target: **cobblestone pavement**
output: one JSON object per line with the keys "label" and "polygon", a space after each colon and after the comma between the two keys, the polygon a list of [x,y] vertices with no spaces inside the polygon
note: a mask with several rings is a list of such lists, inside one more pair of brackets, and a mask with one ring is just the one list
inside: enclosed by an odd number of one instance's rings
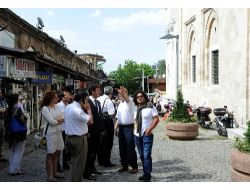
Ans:
{"label": "cobblestone pavement", "polygon": [[[230,162],[229,158],[232,147],[232,141],[218,135],[216,130],[207,130],[200,128],[199,131],[199,135],[196,140],[188,141],[182,141],[172,140],[167,137],[165,133],[165,126],[164,122],[160,122],[154,132],[154,142],[152,156],[153,161],[152,182],[210,182],[226,182],[230,181]],[[39,149],[33,150],[31,140],[33,136],[29,136],[29,140],[27,140],[26,151],[22,164],[25,174],[20,176],[9,176],[7,169],[7,164],[0,166],[0,181],[11,182],[17,181],[34,182],[41,182],[46,181],[45,158],[46,155],[44,149]],[[112,152],[112,162],[116,164],[116,166],[112,168],[105,168],[97,165],[97,170],[101,171],[103,175],[97,176],[97,182],[137,182],[140,175],[142,175],[142,167],[138,155],[139,171],[137,174],[131,174],[127,172],[119,173],[118,170],[120,166],[118,143],[117,136],[114,140],[114,146]],[[59,181],[68,181],[69,172],[66,170],[64,179],[60,179]]]}

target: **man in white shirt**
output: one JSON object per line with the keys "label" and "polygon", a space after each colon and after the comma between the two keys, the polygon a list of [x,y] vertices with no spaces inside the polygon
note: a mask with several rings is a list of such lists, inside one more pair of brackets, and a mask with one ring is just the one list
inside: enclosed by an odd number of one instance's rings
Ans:
{"label": "man in white shirt", "polygon": [[70,181],[75,182],[81,182],[84,173],[87,155],[88,143],[87,144],[88,124],[93,124],[93,119],[91,110],[87,100],[88,97],[86,92],[81,92],[76,94],[73,103],[69,104],[65,109],[64,115],[65,123],[66,143],[66,148],[70,151],[72,163],[71,167],[70,176]]}
{"label": "man in white shirt", "polygon": [[105,132],[101,134],[101,140],[99,150],[97,156],[99,164],[99,165],[103,165],[105,167],[112,167],[116,165],[112,163],[110,159],[111,155],[111,151],[113,146],[114,130],[114,126],[113,119],[115,115],[115,108],[113,103],[111,99],[113,94],[113,89],[111,86],[108,86],[104,87],[104,95],[101,96],[97,99],[100,101],[101,107],[101,111],[103,115],[103,121],[105,125]]}
{"label": "man in white shirt", "polygon": [[142,181],[147,182],[151,181],[152,163],[152,158],[151,153],[152,155],[153,137],[154,137],[152,132],[157,125],[159,121],[158,113],[156,109],[149,100],[145,92],[141,90],[140,90],[135,93],[134,98],[134,102],[137,107],[137,112],[135,121],[136,123],[134,132],[135,136],[135,143],[137,147],[141,160],[143,168],[143,175],[139,177],[139,180]]}
{"label": "man in white shirt", "polygon": [[[119,172],[128,171],[131,173],[137,173],[138,171],[137,157],[135,149],[134,134],[133,134],[135,118],[134,120],[134,110],[135,108],[134,103],[132,98],[129,98],[127,90],[125,87],[121,86],[120,89],[116,89],[119,93],[120,104],[119,104],[116,117],[117,119],[116,130],[118,126],[119,128],[119,151],[121,160],[121,164],[122,166],[120,170],[119,168]],[[128,168],[129,164],[132,168]]]}
{"label": "man in white shirt", "polygon": [[[70,100],[71,97],[70,92],[65,89],[64,89],[62,94],[61,95],[61,101],[58,103],[57,104],[60,109],[62,112],[63,114],[64,112],[64,111],[67,105],[69,104]],[[63,169],[68,170],[70,169],[68,162],[70,159],[70,154],[67,153],[65,148],[64,150],[63,148],[62,158],[63,156]],[[65,137],[66,139],[65,132],[65,124],[64,122],[61,126],[62,132],[62,134],[64,142],[65,144]],[[59,158],[58,167],[57,166],[58,173],[61,169],[60,160]]]}

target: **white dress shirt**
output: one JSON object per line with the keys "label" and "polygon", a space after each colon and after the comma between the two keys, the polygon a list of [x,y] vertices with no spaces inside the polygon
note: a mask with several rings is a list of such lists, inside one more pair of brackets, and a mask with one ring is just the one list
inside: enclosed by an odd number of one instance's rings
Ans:
{"label": "white dress shirt", "polygon": [[118,125],[124,125],[133,124],[135,121],[135,113],[134,115],[135,106],[132,98],[129,98],[129,102],[123,101],[123,102],[121,101],[118,107],[117,112],[116,119],[117,117]]}
{"label": "white dress shirt", "polygon": [[[101,105],[101,110],[103,107],[102,113],[107,112],[108,112],[109,115],[111,115],[115,114],[115,108],[113,103],[109,97],[108,95],[104,94],[104,95],[99,97],[98,100],[99,100]],[[105,101],[105,105],[104,103]]]}
{"label": "white dress shirt", "polygon": [[66,106],[64,113],[65,127],[65,133],[68,135],[75,135],[80,136],[88,133],[88,127],[87,122],[90,120],[90,116],[83,111],[80,104],[78,102],[74,101],[74,102]]}

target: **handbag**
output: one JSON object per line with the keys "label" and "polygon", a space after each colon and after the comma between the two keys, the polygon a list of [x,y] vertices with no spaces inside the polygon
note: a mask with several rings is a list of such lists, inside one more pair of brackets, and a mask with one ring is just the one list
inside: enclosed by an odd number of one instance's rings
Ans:
{"label": "handbag", "polygon": [[10,126],[9,133],[12,134],[21,133],[25,133],[26,135],[27,131],[27,126],[18,118],[14,116],[14,117],[11,118],[10,122]]}
{"label": "handbag", "polygon": [[[47,143],[46,136],[45,136],[47,132],[49,124],[49,121],[46,126],[45,133],[42,132],[41,125],[42,118],[42,114],[41,112],[39,127],[38,131],[34,136],[34,145],[39,148],[43,148],[46,147]],[[51,110],[48,107],[49,111]]]}

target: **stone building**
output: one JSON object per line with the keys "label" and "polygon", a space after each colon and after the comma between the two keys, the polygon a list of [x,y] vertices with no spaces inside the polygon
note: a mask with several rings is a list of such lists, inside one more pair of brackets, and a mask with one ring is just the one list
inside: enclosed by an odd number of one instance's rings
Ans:
{"label": "stone building", "polygon": [[61,40],[54,39],[47,34],[43,30],[44,25],[39,17],[36,28],[8,9],[0,9],[0,87],[3,88],[6,94],[15,93],[19,93],[26,99],[25,106],[29,120],[29,128],[37,128],[39,124],[39,102],[41,98],[42,92],[48,89],[59,90],[66,86],[74,92],[77,88],[87,88],[90,84],[99,83],[101,79],[97,77],[98,73],[91,65],[77,55],[76,53],[69,50],[64,42],[64,38],[60,36]]}
{"label": "stone building", "polygon": [[173,97],[176,90],[177,86],[181,86],[184,94],[184,99],[189,101],[192,105],[200,106],[204,103],[213,108],[227,106],[230,111],[234,111],[235,116],[238,122],[241,126],[245,126],[250,117],[250,83],[249,79],[250,73],[250,65],[249,61],[250,55],[250,9],[228,9],[214,8],[192,9],[166,9],[167,25],[166,30],[167,34],[162,39],[166,39],[167,53],[166,57],[167,73],[167,83],[171,89],[167,90],[168,96]]}

